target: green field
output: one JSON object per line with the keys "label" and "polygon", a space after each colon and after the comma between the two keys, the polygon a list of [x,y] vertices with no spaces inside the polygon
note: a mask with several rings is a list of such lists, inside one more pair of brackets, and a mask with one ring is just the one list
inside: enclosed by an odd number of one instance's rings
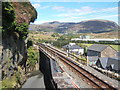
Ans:
{"label": "green field", "polygon": [[[53,37],[53,35],[52,37],[53,33],[47,32],[39,32],[35,33],[33,32],[29,34],[29,37],[37,41],[40,39],[41,40],[50,40],[54,41],[58,39],[60,36],[64,36],[64,38],[67,37],[67,36],[59,34],[59,36],[57,37]],[[115,50],[120,51],[120,45],[114,45],[110,44],[112,45],[108,44],[104,44],[107,45],[109,45],[115,49]],[[88,47],[92,45],[93,44],[81,43],[77,43],[79,46],[84,47]],[[107,34],[106,36],[103,32],[102,34],[89,34],[92,36],[96,37],[107,36]],[[108,33],[108,36],[111,36],[116,37],[114,35],[116,33],[118,32],[114,32],[114,33],[113,35],[113,33]],[[83,34],[79,34],[77,36],[81,35]],[[86,33],[86,35],[87,35],[87,34]],[[73,36],[72,37],[73,39]]]}
{"label": "green field", "polygon": [[120,51],[120,45],[109,45],[115,49],[115,50]]}

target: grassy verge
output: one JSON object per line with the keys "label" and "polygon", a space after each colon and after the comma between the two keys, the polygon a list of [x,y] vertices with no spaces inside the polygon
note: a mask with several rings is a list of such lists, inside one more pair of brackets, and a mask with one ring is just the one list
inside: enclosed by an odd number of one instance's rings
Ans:
{"label": "grassy verge", "polygon": [[82,43],[78,43],[79,46],[84,47],[82,46],[89,47],[94,44],[90,44]]}
{"label": "grassy verge", "polygon": [[13,75],[2,80],[2,87],[3,89],[12,88],[20,88],[22,84],[26,81],[26,77],[23,70],[22,71],[21,67],[18,66],[18,71],[14,72],[14,74]]}

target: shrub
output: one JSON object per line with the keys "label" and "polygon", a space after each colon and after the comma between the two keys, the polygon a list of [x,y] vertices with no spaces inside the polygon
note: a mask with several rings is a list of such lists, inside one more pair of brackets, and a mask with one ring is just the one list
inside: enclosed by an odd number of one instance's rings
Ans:
{"label": "shrub", "polygon": [[30,47],[28,50],[28,58],[27,62],[28,66],[33,67],[35,67],[36,63],[38,60],[38,52],[37,51],[32,48],[34,47]]}
{"label": "shrub", "polygon": [[12,30],[10,29],[13,25],[13,23],[15,19],[15,12],[13,6],[11,2],[2,2],[2,23],[3,29],[7,31]]}
{"label": "shrub", "polygon": [[19,33],[21,39],[25,40],[27,38],[28,32],[28,24],[24,23],[20,24],[18,24],[15,29],[15,31]]}
{"label": "shrub", "polygon": [[27,43],[27,48],[30,48],[28,47],[33,46],[33,41],[32,40],[28,40]]}

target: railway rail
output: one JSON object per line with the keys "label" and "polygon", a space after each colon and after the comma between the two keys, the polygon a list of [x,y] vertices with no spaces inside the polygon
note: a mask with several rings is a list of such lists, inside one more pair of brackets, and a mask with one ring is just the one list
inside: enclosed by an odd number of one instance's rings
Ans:
{"label": "railway rail", "polygon": [[[81,63],[81,64],[86,65],[88,64],[86,63],[88,62],[84,61],[76,56],[70,53],[69,52],[69,57],[77,58],[75,59]],[[68,54],[62,51],[60,51],[60,50],[55,48],[48,45],[48,47],[66,56],[68,55]]]}
{"label": "railway rail", "polygon": [[71,59],[67,57],[66,58],[66,53],[63,52],[50,46],[43,44],[39,44],[39,47],[41,51],[45,53],[50,53],[48,54],[52,56],[49,57],[53,56],[57,58],[57,59],[61,61],[65,64],[81,78],[93,87],[93,88],[102,89],[116,90],[118,89],[109,84],[105,82],[101,79],[89,72],[85,69],[81,67],[78,63],[75,62]]}

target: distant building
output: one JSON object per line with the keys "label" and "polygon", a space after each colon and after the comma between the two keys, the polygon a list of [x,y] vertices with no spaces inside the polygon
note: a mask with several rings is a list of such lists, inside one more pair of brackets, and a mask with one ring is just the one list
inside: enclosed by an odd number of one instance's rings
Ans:
{"label": "distant building", "polygon": [[99,57],[116,57],[117,55],[117,51],[110,46],[108,45],[95,44],[91,45],[89,48],[88,46],[87,53],[87,60],[90,65],[95,65],[95,64]]}
{"label": "distant building", "polygon": [[113,58],[107,57],[102,57],[98,59],[96,63],[96,66],[103,69],[112,71],[116,72],[120,72],[120,66],[119,68],[120,63],[120,59],[117,57],[111,57]]}
{"label": "distant building", "polygon": [[87,37],[88,38],[84,38],[80,37],[81,38],[74,38],[70,40],[73,41],[88,41],[101,42],[99,41],[106,42],[112,42],[119,43],[120,41],[120,39],[105,39],[103,38],[99,39],[101,38],[95,39],[91,39]]}
{"label": "distant building", "polygon": [[69,43],[71,44],[68,44],[64,46],[63,45],[63,49],[64,49],[68,52],[79,54],[82,54],[80,55],[84,54],[84,49],[83,48],[79,46],[74,43]]}
{"label": "distant building", "polygon": [[90,36],[83,35],[79,37],[81,38],[79,39],[90,39]]}

